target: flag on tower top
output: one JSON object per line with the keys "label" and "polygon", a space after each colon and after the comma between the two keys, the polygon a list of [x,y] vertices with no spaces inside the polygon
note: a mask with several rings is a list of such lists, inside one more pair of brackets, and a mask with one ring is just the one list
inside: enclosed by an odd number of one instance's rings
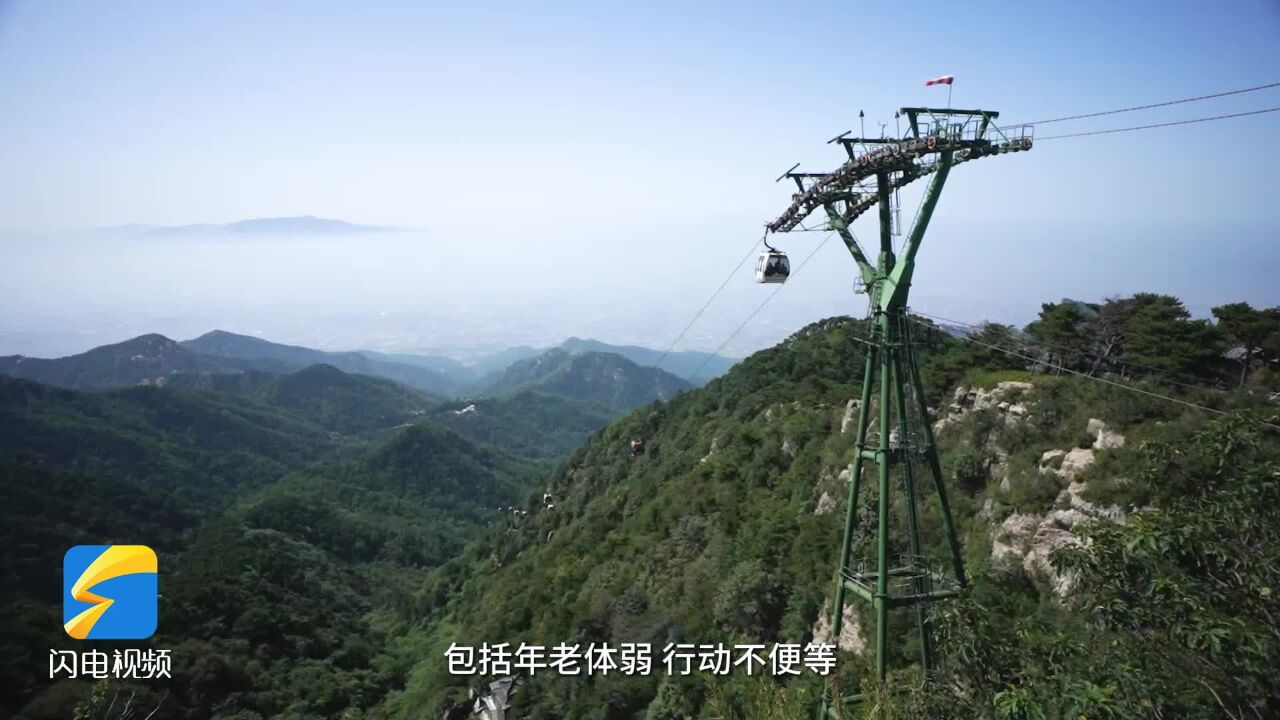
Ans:
{"label": "flag on tower top", "polygon": [[950,75],[945,75],[933,79],[927,80],[925,84],[926,86],[930,86],[940,84],[944,84],[951,85],[954,80],[954,76]]}

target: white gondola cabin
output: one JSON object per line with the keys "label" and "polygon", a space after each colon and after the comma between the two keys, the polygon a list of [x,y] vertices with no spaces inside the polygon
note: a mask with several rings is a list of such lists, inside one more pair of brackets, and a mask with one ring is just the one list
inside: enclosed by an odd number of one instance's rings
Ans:
{"label": "white gondola cabin", "polygon": [[756,282],[761,283],[784,283],[790,275],[790,265],[786,254],[778,250],[770,249],[761,253],[758,259],[756,267]]}

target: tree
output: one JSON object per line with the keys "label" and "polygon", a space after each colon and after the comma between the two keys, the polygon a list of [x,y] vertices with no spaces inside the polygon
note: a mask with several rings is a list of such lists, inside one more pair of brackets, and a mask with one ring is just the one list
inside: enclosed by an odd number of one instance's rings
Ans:
{"label": "tree", "polygon": [[1090,337],[1093,350],[1093,358],[1088,375],[1095,375],[1112,358],[1122,352],[1125,333],[1125,325],[1131,303],[1130,299],[1108,298],[1098,309],[1097,313],[1089,320],[1086,330]]}
{"label": "tree", "polygon": [[1239,386],[1245,385],[1254,366],[1259,359],[1267,361],[1267,348],[1280,345],[1280,307],[1258,310],[1244,301],[1213,307],[1212,312],[1218,322],[1218,327],[1229,342],[1240,348],[1239,361],[1241,365]]}
{"label": "tree", "polygon": [[1094,335],[1106,349],[1101,355],[1108,359],[1117,357],[1122,363],[1208,379],[1215,377],[1221,358],[1224,342],[1219,329],[1205,320],[1194,320],[1180,299],[1172,296],[1150,293],[1138,293],[1129,298],[1107,299],[1094,323]]}
{"label": "tree", "polygon": [[1038,319],[1026,326],[1026,333],[1031,336],[1036,348],[1053,364],[1070,369],[1085,369],[1085,357],[1090,345],[1089,326],[1089,317],[1084,311],[1081,304],[1071,301],[1064,301],[1060,303],[1043,303]]}
{"label": "tree", "polygon": [[964,340],[945,340],[942,351],[927,353],[922,372],[924,377],[926,397],[933,402],[942,401],[969,372],[975,370],[1025,370],[1031,362],[1026,359],[1027,350],[1018,331],[1011,326],[997,323],[984,323]]}
{"label": "tree", "polygon": [[1280,661],[1280,634],[1276,630],[1280,577],[1280,523],[1273,509],[1280,500],[1280,480],[1270,436],[1246,419],[1232,416],[1212,422],[1189,441],[1144,445],[1139,475],[1161,487],[1160,509],[1137,512],[1124,523],[1098,523],[1084,527],[1087,543],[1061,549],[1054,561],[1078,576],[1080,592],[1072,601],[1086,609],[1095,628],[1115,633],[1117,648],[1130,644],[1127,666],[1136,676],[1146,676],[1150,696],[1165,705],[1165,717],[1275,717],[1280,710],[1280,681],[1274,671]]}
{"label": "tree", "polygon": [[1007,574],[979,574],[966,597],[938,606],[935,617],[940,646],[948,649],[938,670],[941,681],[925,690],[946,709],[917,716],[909,711],[929,698],[888,701],[894,711],[873,717],[945,717],[959,719],[1074,720],[1078,718],[1172,718],[1206,720],[1277,717],[1280,712],[1280,635],[1275,628],[1280,609],[1280,517],[1272,510],[1280,500],[1280,477],[1273,434],[1240,415],[1210,421],[1193,434],[1154,440],[1133,451],[1135,480],[1159,488],[1151,505],[1129,515],[1124,522],[1087,522],[1072,529],[1084,541],[1063,546],[1051,556],[1058,571],[1076,578],[1070,595],[1046,604],[1032,588],[1011,583]]}

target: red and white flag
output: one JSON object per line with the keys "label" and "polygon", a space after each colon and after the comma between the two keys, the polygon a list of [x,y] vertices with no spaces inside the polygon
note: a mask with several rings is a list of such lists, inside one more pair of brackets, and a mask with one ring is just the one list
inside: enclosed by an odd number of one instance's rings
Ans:
{"label": "red and white flag", "polygon": [[941,84],[951,85],[955,78],[951,75],[945,75],[933,79],[927,80],[925,84],[927,86],[931,86]]}

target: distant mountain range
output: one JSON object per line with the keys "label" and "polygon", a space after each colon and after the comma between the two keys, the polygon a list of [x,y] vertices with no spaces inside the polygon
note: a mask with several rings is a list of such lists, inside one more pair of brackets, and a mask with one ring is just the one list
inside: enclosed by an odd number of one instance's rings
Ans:
{"label": "distant mountain range", "polygon": [[[67,357],[48,359],[19,356],[0,357],[0,374],[51,386],[94,393],[148,386],[181,393],[202,392],[233,397],[306,419],[319,428],[345,435],[368,435],[424,422],[448,426],[465,437],[526,458],[556,459],[581,444],[591,433],[626,411],[692,388],[688,382],[661,369],[641,366],[616,353],[585,350],[609,345],[576,340],[580,352],[519,348],[498,353],[474,368],[443,357],[363,352],[330,352],[217,330],[181,343],[153,333]],[[481,376],[476,367],[497,367],[498,371]],[[448,403],[445,398],[468,398]]]}
{"label": "distant mountain range", "polygon": [[[167,382],[175,373],[242,373],[248,371],[288,373],[314,365],[328,365],[347,373],[382,377],[437,397],[476,397],[497,392],[509,395],[538,383],[537,373],[547,371],[542,380],[552,380],[551,368],[560,369],[568,357],[600,354],[611,355],[630,361],[621,371],[629,383],[662,358],[660,374],[673,376],[649,388],[655,392],[647,401],[690,386],[686,378],[702,367],[690,384],[699,385],[721,374],[737,360],[695,352],[676,352],[666,355],[649,348],[613,345],[594,340],[571,338],[555,348],[514,347],[475,359],[467,365],[443,356],[357,351],[327,351],[272,342],[261,338],[216,330],[180,343],[158,334],[150,334],[65,357],[50,359],[17,355],[0,357],[0,373],[64,388],[93,391]],[[524,366],[503,377],[512,366],[548,355],[543,363]],[[601,397],[587,399],[607,407],[618,407],[617,401]],[[568,397],[576,397],[566,379],[562,392],[550,392]]]}
{"label": "distant mountain range", "polygon": [[[198,354],[230,361],[249,362],[279,363],[296,369],[317,364],[330,365],[345,372],[383,377],[435,395],[450,396],[461,390],[470,379],[460,365],[444,358],[430,358],[422,356],[391,356],[362,352],[333,352],[276,343],[259,338],[216,330],[194,339],[181,342],[182,346]],[[458,372],[451,372],[456,365]]]}
{"label": "distant mountain range", "polygon": [[154,384],[175,373],[190,372],[211,372],[230,373],[253,369],[268,371],[283,371],[289,369],[289,364],[264,358],[262,362],[254,363],[233,357],[217,357],[199,354],[170,339],[158,334],[147,334],[119,343],[98,347],[81,354],[55,359],[32,358],[21,356],[0,356],[0,373],[58,387],[81,390],[98,390]]}
{"label": "distant mountain range", "polygon": [[631,345],[616,345],[596,340],[571,337],[558,345],[550,348],[537,348],[529,346],[516,346],[475,359],[467,367],[473,374],[475,379],[483,384],[486,377],[503,371],[519,361],[537,357],[548,352],[560,350],[576,355],[587,353],[610,353],[618,355],[641,367],[656,367],[684,379],[694,386],[700,386],[723,374],[740,360],[703,352],[691,351],[678,351],[667,353],[650,348]]}
{"label": "distant mountain range", "polygon": [[384,377],[433,395],[446,396],[457,390],[455,380],[443,373],[412,365],[375,360],[356,352],[334,353],[274,343],[257,338],[214,330],[196,339],[179,343],[158,334],[148,334],[120,343],[98,347],[81,354],[52,359],[11,356],[0,357],[0,373],[64,388],[95,391],[147,384],[163,385],[179,373],[239,373],[252,370],[273,373],[296,371],[315,364],[330,365],[346,372]]}
{"label": "distant mountain range", "polygon": [[173,226],[134,224],[102,228],[101,232],[113,235],[140,237],[200,237],[233,235],[250,236],[323,236],[365,234],[388,231],[391,227],[355,224],[340,219],[328,219],[311,216],[248,219],[224,224],[214,224],[208,223]]}

